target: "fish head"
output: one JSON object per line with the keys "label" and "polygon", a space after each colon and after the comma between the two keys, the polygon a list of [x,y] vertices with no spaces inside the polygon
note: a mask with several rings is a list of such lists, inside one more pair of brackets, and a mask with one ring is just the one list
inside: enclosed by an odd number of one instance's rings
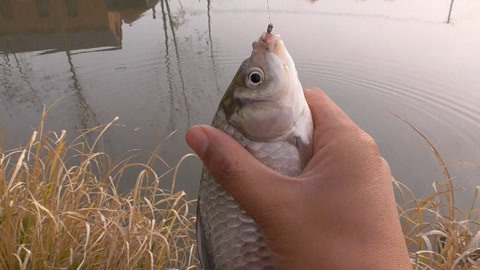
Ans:
{"label": "fish head", "polygon": [[287,50],[280,36],[267,33],[263,33],[260,38],[252,44],[253,50],[251,56],[242,63],[230,85],[221,105],[226,115],[228,121],[248,138],[259,141],[270,141],[282,136],[291,129],[306,103],[294,63]]}

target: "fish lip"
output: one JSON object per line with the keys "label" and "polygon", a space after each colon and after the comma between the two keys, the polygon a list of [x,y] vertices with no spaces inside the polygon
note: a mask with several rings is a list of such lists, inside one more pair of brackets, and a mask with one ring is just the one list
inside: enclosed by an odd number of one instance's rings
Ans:
{"label": "fish lip", "polygon": [[271,44],[269,43],[273,42],[277,40],[275,39],[279,37],[279,35],[274,35],[269,33],[265,33],[265,32],[261,35],[260,40],[262,41],[266,43],[267,44]]}
{"label": "fish lip", "polygon": [[280,35],[275,35],[267,33],[264,32],[259,39],[252,44],[253,50],[258,52],[259,50],[274,54],[274,55],[278,55],[277,49],[279,47],[277,46],[281,40],[281,39]]}

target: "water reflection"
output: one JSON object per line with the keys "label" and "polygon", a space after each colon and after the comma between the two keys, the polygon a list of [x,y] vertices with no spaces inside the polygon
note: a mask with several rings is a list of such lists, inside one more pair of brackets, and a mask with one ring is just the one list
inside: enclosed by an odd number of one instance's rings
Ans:
{"label": "water reflection", "polygon": [[0,13],[3,17],[8,18],[10,19],[14,17],[13,10],[13,8],[9,0],[0,0]]}
{"label": "water reflection", "polygon": [[[37,107],[37,112],[43,108],[43,102],[38,92],[29,79],[27,72],[28,61],[17,58],[18,53],[34,51],[42,55],[65,52],[70,74],[71,84],[77,98],[76,104],[80,107],[81,113],[80,128],[84,129],[100,124],[94,111],[84,95],[81,82],[78,76],[72,55],[93,52],[90,48],[97,52],[117,50],[122,47],[122,26],[124,22],[130,24],[139,19],[145,11],[154,8],[158,1],[154,0],[102,0],[93,2],[89,0],[32,0],[28,1],[0,0],[0,53],[3,52],[4,66],[11,69],[3,69],[1,84],[5,87],[4,95],[7,101],[13,102],[20,95],[19,103],[29,102]],[[15,59],[17,71],[29,91],[13,91],[16,87],[10,84],[8,78],[12,76],[10,61],[11,55]]]}
{"label": "water reflection", "polygon": [[81,119],[81,129],[85,130],[89,128],[99,126],[100,122],[98,121],[95,113],[87,101],[85,97],[79,80],[77,76],[70,51],[66,50],[67,59],[70,67],[71,77],[73,81],[73,87],[76,91],[75,92],[78,99],[78,105],[82,108]]}
{"label": "water reflection", "polygon": [[50,52],[108,47],[121,48],[122,42],[122,22],[130,24],[137,20],[148,10],[154,8],[158,0],[99,0],[95,1],[85,0],[28,0],[24,1],[8,0],[0,0],[0,51],[6,53],[13,53],[33,51],[43,51],[50,50]]}
{"label": "water reflection", "polygon": [[107,7],[109,11],[115,11],[119,13],[122,21],[128,24],[131,24],[137,20],[142,17],[146,10],[153,9],[153,16],[155,19],[155,7],[159,0],[107,0]]}
{"label": "water reflection", "polygon": [[[191,126],[190,109],[189,110],[190,106],[188,103],[187,98],[185,91],[186,91],[185,86],[185,81],[183,75],[181,63],[178,46],[177,40],[175,32],[175,28],[179,26],[182,23],[176,22],[172,19],[172,17],[169,2],[168,0],[162,0],[162,10],[163,8],[164,3],[165,4],[170,27],[174,44],[175,52],[177,63],[178,72],[180,79],[182,91],[182,94],[184,99],[185,107],[187,115],[188,126]],[[182,6],[179,13],[180,14],[184,16],[185,13]],[[178,2],[181,4],[181,1]]]}
{"label": "water reflection", "polygon": [[216,66],[214,52],[212,34],[212,29],[211,24],[212,26],[211,15],[211,1],[209,0],[207,0],[207,8],[208,28],[208,33],[210,49],[210,56],[212,60],[212,63],[215,80],[216,87],[217,91],[221,92],[220,91],[220,87],[218,81],[218,76],[216,70]]}
{"label": "water reflection", "polygon": [[169,116],[168,129],[171,130],[175,130],[176,128],[174,122],[175,124],[175,117],[174,113],[175,111],[174,102],[173,83],[171,70],[171,66],[169,52],[169,44],[168,31],[166,17],[165,9],[164,5],[164,1],[162,0],[161,3],[161,8],[163,24],[164,36],[165,36],[164,41],[165,39],[165,55],[166,75],[167,79],[169,88],[170,112]]}
{"label": "water reflection", "polygon": [[16,64],[16,66],[20,75],[20,76],[25,83],[28,87],[28,88],[34,96],[34,98],[37,104],[40,105],[41,103],[41,99],[40,99],[38,91],[36,90],[28,79],[28,76],[22,66],[22,64],[16,54],[13,54]]}
{"label": "water reflection", "polygon": [[32,51],[60,51],[95,48],[100,47],[121,47],[121,17],[119,13],[107,9],[107,0],[93,2],[88,0],[31,0],[23,1],[1,0],[0,3],[3,16],[0,16],[0,51],[7,53],[14,53]]}

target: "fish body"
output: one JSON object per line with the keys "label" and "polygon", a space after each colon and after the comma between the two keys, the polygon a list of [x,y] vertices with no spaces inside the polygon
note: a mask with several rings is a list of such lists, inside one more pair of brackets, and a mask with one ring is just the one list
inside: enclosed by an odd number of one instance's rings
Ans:
{"label": "fish body", "polygon": [[[300,174],[311,156],[312,150],[313,123],[311,114],[293,61],[279,36],[264,32],[259,40],[253,43],[253,50],[251,56],[243,62],[222,99],[211,125],[230,135],[262,163],[281,174],[294,177]],[[263,235],[254,222],[230,195],[221,187],[204,167],[202,172],[197,211],[197,236],[199,257],[204,270],[273,269],[270,252],[264,241]]]}

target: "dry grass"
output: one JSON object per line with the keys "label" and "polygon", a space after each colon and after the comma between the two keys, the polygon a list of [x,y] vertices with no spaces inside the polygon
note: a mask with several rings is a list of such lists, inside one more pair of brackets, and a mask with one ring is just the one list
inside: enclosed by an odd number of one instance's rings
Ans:
{"label": "dry grass", "polygon": [[[154,151],[147,163],[130,163],[128,159],[113,164],[107,154],[95,150],[103,134],[113,123],[87,131],[67,146],[65,132],[58,134],[52,132],[43,133],[43,119],[40,126],[33,134],[26,147],[0,152],[0,269],[198,269],[195,253],[193,202],[189,201],[184,192],[173,193],[158,188],[162,177],[175,176],[179,166],[171,168],[162,175],[157,175],[153,168],[155,162],[163,162]],[[480,195],[480,186],[474,192],[471,210],[465,212],[455,207],[454,186],[446,164],[434,146],[412,125],[406,122],[425,139],[442,166],[445,178],[443,183],[433,183],[434,195],[424,200],[416,198],[413,192],[401,183],[393,181],[401,200],[398,207],[408,248],[414,269],[480,269],[480,220],[477,199]],[[135,188],[127,194],[119,195],[116,188],[116,183],[125,171],[133,168],[140,169]],[[87,144],[86,135],[97,137],[92,145]]]}
{"label": "dry grass", "polygon": [[[189,201],[184,192],[173,193],[159,188],[160,178],[174,175],[172,168],[162,176],[157,174],[152,168],[155,161],[161,161],[155,152],[147,163],[129,163],[128,158],[113,165],[107,154],[95,150],[103,134],[113,123],[87,131],[70,144],[66,143],[66,134],[44,133],[42,120],[39,130],[34,132],[28,146],[8,151],[0,151],[0,269],[192,269],[196,267],[195,254],[194,227],[193,202]],[[116,188],[116,182],[127,169],[140,168],[135,188],[127,194],[119,195]],[[89,137],[95,136],[96,140],[91,146],[84,140],[88,132]]]}
{"label": "dry grass", "polygon": [[411,260],[414,269],[480,269],[480,219],[479,214],[480,208],[477,203],[480,192],[479,185],[474,191],[471,208],[468,212],[457,208],[455,202],[455,194],[460,191],[455,190],[453,180],[446,164],[435,147],[415,126],[400,118],[418,133],[430,147],[442,167],[444,178],[441,183],[437,182],[432,183],[434,194],[426,199],[418,199],[408,187],[394,180],[394,184],[402,199],[398,207]]}

